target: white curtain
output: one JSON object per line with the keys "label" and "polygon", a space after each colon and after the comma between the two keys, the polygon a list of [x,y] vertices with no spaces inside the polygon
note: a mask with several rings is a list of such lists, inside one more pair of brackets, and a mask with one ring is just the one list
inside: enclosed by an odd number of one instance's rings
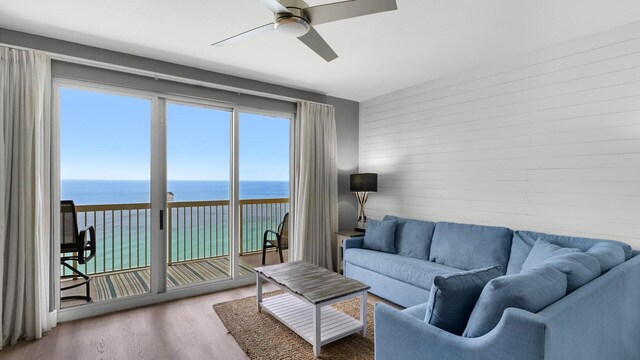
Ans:
{"label": "white curtain", "polygon": [[333,268],[332,251],[332,244],[338,224],[337,158],[337,141],[335,117],[335,111],[333,107],[316,103],[300,102],[298,105],[297,118],[294,124],[294,238],[294,243],[292,247],[292,260],[304,260],[331,269]]}
{"label": "white curtain", "polygon": [[55,319],[49,314],[50,230],[50,135],[49,116],[45,116],[45,88],[49,60],[44,53],[28,50],[20,50],[0,47],[0,288],[2,292],[0,299],[0,334],[2,345],[13,344],[22,339],[40,338],[43,332],[51,328]]}

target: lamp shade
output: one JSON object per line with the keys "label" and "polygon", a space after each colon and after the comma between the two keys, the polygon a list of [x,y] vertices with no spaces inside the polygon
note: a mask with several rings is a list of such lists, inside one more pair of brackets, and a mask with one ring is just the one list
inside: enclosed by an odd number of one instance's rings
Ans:
{"label": "lamp shade", "polygon": [[359,174],[350,174],[350,192],[377,192],[377,174],[371,173],[363,173]]}

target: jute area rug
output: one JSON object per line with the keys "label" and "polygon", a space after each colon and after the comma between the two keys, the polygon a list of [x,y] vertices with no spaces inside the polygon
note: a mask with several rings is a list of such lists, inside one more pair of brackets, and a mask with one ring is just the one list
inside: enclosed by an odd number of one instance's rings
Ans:
{"label": "jute area rug", "polygon": [[[313,353],[312,346],[283,324],[265,312],[257,313],[256,298],[253,296],[237,300],[213,305],[214,310],[220,318],[229,332],[249,357],[254,360],[279,359],[316,359]],[[354,334],[329,344],[322,347],[320,359],[374,359],[373,322],[373,306],[368,304],[367,336],[363,337],[360,333]],[[354,298],[346,301],[330,305],[359,320],[359,298]],[[272,296],[283,292],[277,291],[264,294],[264,297]]]}

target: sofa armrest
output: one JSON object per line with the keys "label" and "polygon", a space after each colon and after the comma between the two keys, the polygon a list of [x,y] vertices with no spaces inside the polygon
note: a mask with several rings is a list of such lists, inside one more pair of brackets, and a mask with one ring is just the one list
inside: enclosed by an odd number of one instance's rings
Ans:
{"label": "sofa armrest", "polygon": [[375,360],[400,359],[428,359],[451,360],[509,360],[513,359],[526,360],[539,360],[544,358],[545,325],[542,319],[537,315],[520,309],[510,308],[506,310],[499,324],[490,333],[478,338],[467,338],[452,334],[384,304],[378,302],[375,306]]}
{"label": "sofa armrest", "polygon": [[343,245],[345,252],[347,249],[354,248],[360,248],[362,247],[363,237],[352,237],[354,238],[349,238],[344,240]]}
{"label": "sofa armrest", "polygon": [[546,357],[550,359],[640,359],[640,287],[640,257],[636,256],[611,270],[537,313],[546,323],[549,336],[545,344]]}

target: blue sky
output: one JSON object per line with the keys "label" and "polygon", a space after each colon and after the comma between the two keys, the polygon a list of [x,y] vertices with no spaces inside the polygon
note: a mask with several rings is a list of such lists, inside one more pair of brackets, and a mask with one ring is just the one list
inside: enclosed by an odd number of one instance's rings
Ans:
{"label": "blue sky", "polygon": [[[150,114],[151,104],[150,100],[65,88],[60,90],[61,148],[61,179],[119,180],[150,180]],[[167,108],[167,172],[169,180],[229,180],[230,133],[230,112],[168,103]],[[261,115],[240,113],[240,181],[289,181],[289,120]]]}

